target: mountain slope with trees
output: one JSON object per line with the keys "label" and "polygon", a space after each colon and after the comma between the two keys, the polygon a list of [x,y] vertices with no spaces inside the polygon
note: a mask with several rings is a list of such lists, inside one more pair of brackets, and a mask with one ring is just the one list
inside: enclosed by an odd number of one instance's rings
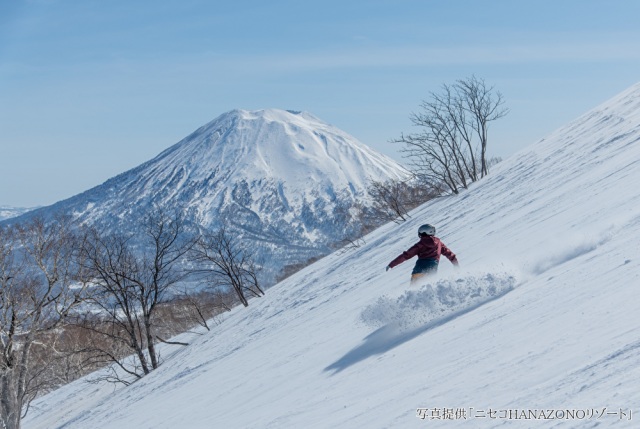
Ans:
{"label": "mountain slope with trees", "polygon": [[[447,414],[447,427],[494,427],[499,424],[615,427],[627,425],[640,400],[640,357],[637,286],[640,263],[640,193],[631,184],[640,183],[640,88],[639,83],[496,166],[490,174],[457,194],[428,202],[411,212],[411,218],[400,224],[389,223],[367,236],[364,244],[345,253],[335,253],[287,278],[250,306],[233,310],[212,331],[186,335],[191,343],[188,347],[162,345],[166,360],[157,370],[126,388],[76,382],[35,401],[24,423],[25,429],[63,428],[190,427],[326,428],[330,427],[371,428],[393,427],[420,428]],[[416,240],[417,227],[427,222],[437,226],[437,234],[459,256],[460,272],[443,262],[438,276],[419,286],[409,287],[409,262],[385,273],[387,263]]]}

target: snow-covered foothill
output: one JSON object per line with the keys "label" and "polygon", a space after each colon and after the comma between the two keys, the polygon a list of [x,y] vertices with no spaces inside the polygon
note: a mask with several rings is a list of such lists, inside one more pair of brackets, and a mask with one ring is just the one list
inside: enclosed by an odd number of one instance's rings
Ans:
{"label": "snow-covered foothill", "polygon": [[33,209],[33,208],[14,207],[10,206],[0,206],[0,221],[16,217],[21,215]]}

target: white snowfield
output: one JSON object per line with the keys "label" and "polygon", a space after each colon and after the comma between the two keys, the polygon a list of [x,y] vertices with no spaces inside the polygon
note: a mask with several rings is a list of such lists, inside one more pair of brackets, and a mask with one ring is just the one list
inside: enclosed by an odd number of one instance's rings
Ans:
{"label": "white snowfield", "polygon": [[[156,372],[126,388],[76,382],[35,401],[23,426],[28,429],[173,428],[472,428],[639,427],[640,409],[640,83],[495,167],[491,175],[461,194],[425,204],[413,212],[411,220],[400,225],[388,224],[366,237],[366,244],[347,253],[331,255],[268,290],[266,297],[252,300],[249,309],[235,308],[210,334],[186,336],[191,346],[164,348],[165,362]],[[416,241],[418,225],[429,222],[437,226],[440,238],[458,255],[462,268],[457,270],[443,257],[438,276],[423,286],[408,286],[413,260],[385,273],[385,265]]]}

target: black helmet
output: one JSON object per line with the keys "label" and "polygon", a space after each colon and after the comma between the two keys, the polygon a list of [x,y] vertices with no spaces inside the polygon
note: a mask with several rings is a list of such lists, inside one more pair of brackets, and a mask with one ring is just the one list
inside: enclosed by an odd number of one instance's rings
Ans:
{"label": "black helmet", "polygon": [[434,236],[436,232],[436,228],[433,226],[429,224],[425,224],[421,226],[420,226],[418,231],[418,235],[420,236],[424,236],[426,235],[430,236]]}

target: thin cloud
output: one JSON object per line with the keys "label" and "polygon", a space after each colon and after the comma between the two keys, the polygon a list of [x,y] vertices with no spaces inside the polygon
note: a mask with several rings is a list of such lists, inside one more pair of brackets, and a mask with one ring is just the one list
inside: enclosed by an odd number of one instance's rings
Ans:
{"label": "thin cloud", "polygon": [[429,66],[452,66],[482,64],[500,64],[590,62],[628,61],[640,59],[640,53],[634,44],[600,43],[590,44],[524,45],[438,48],[429,48],[415,47],[355,49],[347,51],[276,55],[242,56],[223,59],[231,65],[248,67],[274,71],[295,71],[358,68]]}

